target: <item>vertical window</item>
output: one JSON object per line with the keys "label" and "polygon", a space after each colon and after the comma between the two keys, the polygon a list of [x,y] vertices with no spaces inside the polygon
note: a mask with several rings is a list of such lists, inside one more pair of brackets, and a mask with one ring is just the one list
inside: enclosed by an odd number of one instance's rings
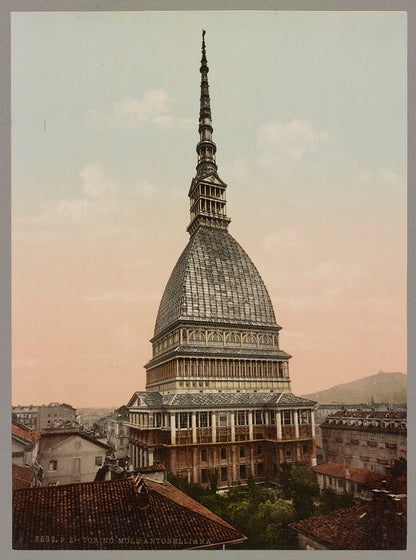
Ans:
{"label": "vertical window", "polygon": [[179,416],[179,427],[183,429],[188,427],[188,413],[184,412],[181,412]]}
{"label": "vertical window", "polygon": [[49,471],[57,471],[57,461],[55,460],[50,460],[49,463]]}
{"label": "vertical window", "polygon": [[263,463],[258,463],[257,467],[258,473],[258,475],[259,477],[263,477],[264,468]]}
{"label": "vertical window", "polygon": [[227,457],[226,448],[221,448],[221,459],[226,459]]}
{"label": "vertical window", "polygon": [[240,465],[240,479],[245,479],[246,477],[246,466],[244,465]]}
{"label": "vertical window", "polygon": [[221,481],[227,481],[227,467],[221,467]]}
{"label": "vertical window", "polygon": [[102,466],[103,462],[103,458],[102,456],[99,456],[95,457],[95,465],[98,466]]}
{"label": "vertical window", "polygon": [[245,457],[245,451],[244,447],[240,447],[239,451],[240,457]]}
{"label": "vertical window", "polygon": [[202,449],[201,452],[201,460],[205,462],[207,461],[207,451],[206,449]]}
{"label": "vertical window", "polygon": [[262,448],[263,447],[259,445],[257,449],[257,451],[258,455],[262,455],[263,451]]}
{"label": "vertical window", "polygon": [[206,483],[208,480],[208,470],[206,469],[202,469],[201,474],[201,479],[202,483]]}

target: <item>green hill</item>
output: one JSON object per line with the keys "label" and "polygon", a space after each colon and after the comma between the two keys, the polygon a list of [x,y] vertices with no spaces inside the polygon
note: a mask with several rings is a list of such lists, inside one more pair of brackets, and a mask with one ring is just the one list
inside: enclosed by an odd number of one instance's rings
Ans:
{"label": "green hill", "polygon": [[353,404],[368,403],[372,401],[375,403],[405,403],[407,400],[407,375],[399,372],[384,372],[380,371],[378,374],[359,379],[351,382],[337,385],[325,390],[313,393],[301,395],[322,404],[340,403]]}

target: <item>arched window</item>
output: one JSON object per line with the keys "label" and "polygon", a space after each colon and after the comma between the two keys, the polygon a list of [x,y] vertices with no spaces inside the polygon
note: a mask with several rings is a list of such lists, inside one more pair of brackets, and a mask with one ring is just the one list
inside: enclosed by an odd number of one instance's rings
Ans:
{"label": "arched window", "polygon": [[243,341],[245,345],[255,346],[257,343],[256,337],[255,336],[251,334],[246,334]]}
{"label": "arched window", "polygon": [[260,339],[260,345],[267,346],[272,346],[273,342],[271,337],[267,335],[263,335]]}
{"label": "arched window", "polygon": [[205,342],[205,336],[203,332],[201,331],[194,331],[190,333],[189,340],[190,342],[203,343]]}
{"label": "arched window", "polygon": [[210,334],[208,340],[211,343],[216,343],[218,344],[223,342],[223,338],[221,333],[216,331]]}
{"label": "arched window", "polygon": [[231,333],[226,336],[226,344],[235,345],[240,345],[241,341],[240,336],[236,333]]}

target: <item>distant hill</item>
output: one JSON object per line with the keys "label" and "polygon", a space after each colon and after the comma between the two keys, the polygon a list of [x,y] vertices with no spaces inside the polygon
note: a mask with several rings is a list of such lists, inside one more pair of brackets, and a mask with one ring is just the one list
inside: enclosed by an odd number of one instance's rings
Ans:
{"label": "distant hill", "polygon": [[324,404],[338,403],[353,404],[368,403],[372,401],[376,403],[403,403],[407,402],[407,375],[400,372],[384,372],[380,371],[378,374],[359,379],[351,382],[337,385],[325,390],[313,393],[301,395],[304,397],[318,402]]}

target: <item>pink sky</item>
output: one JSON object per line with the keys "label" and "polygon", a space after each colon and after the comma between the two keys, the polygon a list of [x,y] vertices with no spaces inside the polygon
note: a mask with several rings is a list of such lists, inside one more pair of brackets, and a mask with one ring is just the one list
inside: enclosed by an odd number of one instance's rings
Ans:
{"label": "pink sky", "polygon": [[[406,371],[406,20],[398,14],[282,13],[276,19],[263,14],[194,13],[162,14],[20,14],[14,20],[12,96],[13,102],[13,174],[12,288],[13,404],[39,404],[62,400],[76,406],[120,406],[145,385],[144,364],[151,358],[151,339],[158,306],[171,271],[188,239],[188,188],[195,171],[199,88],[200,29],[207,26],[207,43],[214,128],[219,175],[227,184],[227,213],[233,219],[229,229],[257,266],[269,291],[281,330],[281,347],[291,355],[290,368],[294,393],[307,393],[384,371]],[[234,60],[244,59],[244,74]],[[153,47],[151,58],[146,48],[151,40]]]}

